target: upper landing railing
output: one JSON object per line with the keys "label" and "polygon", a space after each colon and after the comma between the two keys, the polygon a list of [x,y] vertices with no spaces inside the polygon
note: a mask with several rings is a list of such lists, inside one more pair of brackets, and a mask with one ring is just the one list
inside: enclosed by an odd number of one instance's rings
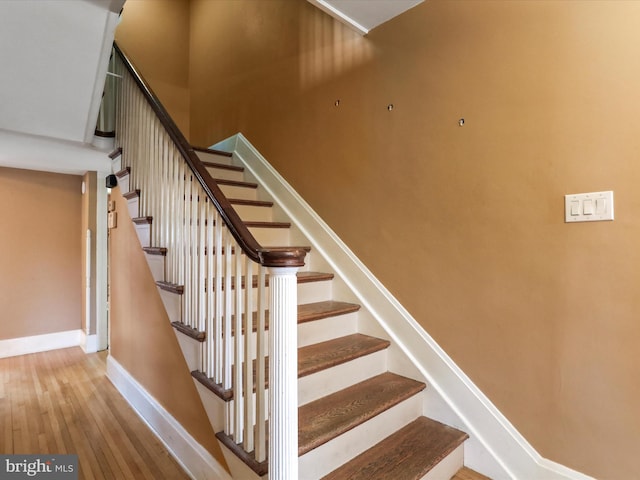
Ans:
{"label": "upper landing railing", "polygon": [[[151,89],[121,50],[116,46],[115,73],[120,79],[116,92],[116,146],[122,148],[123,168],[130,168],[130,190],[140,190],[139,217],[152,217],[150,247],[166,248],[164,284],[175,286],[181,294],[181,322],[195,331],[204,339],[199,370],[230,399],[224,420],[224,432],[260,463],[268,457],[270,479],[297,479],[297,269],[304,265],[305,249],[292,247],[266,247],[259,244],[238,215]],[[266,367],[267,356],[269,377],[267,390]],[[269,425],[268,440],[266,430],[267,420]]]}

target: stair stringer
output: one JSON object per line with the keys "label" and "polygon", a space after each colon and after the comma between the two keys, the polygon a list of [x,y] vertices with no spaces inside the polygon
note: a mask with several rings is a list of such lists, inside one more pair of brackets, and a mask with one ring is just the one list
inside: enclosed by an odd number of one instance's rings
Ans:
{"label": "stair stringer", "polygon": [[311,261],[326,263],[335,274],[333,292],[346,300],[359,302],[363,307],[359,316],[358,330],[362,333],[392,340],[392,347],[389,353],[389,368],[407,375],[427,382],[431,387],[425,395],[425,415],[468,432],[470,436],[465,445],[465,465],[495,479],[594,480],[588,476],[542,457],[397,300],[240,132],[210,147],[233,152],[233,162],[246,168],[246,175],[251,176],[260,184],[265,195],[277,205],[274,216],[286,216],[292,223],[291,239],[310,243],[315,254]]}

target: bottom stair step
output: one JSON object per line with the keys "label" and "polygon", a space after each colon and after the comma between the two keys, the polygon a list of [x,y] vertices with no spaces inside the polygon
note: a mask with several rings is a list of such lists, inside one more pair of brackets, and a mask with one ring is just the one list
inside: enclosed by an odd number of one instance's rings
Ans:
{"label": "bottom stair step", "polygon": [[468,438],[468,434],[425,417],[420,417],[373,447],[323,478],[323,480],[385,480],[390,479],[417,480],[423,477],[444,458],[459,446]]}

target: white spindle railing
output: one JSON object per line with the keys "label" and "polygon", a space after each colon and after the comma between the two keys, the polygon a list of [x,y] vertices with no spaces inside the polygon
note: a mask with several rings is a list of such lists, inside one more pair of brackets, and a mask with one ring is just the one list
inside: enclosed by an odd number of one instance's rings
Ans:
{"label": "white spindle railing", "polygon": [[[228,403],[224,432],[248,452],[254,451],[256,462],[263,462],[268,456],[270,479],[297,479],[297,429],[296,270],[302,263],[304,251],[297,249],[264,249],[255,242],[220,191],[148,87],[118,50],[116,73],[122,77],[117,97],[116,142],[122,149],[123,168],[130,167],[130,190],[140,189],[140,216],[152,216],[151,247],[166,247],[165,282],[183,287],[182,304],[182,323],[205,334],[200,365],[201,372],[223,390],[232,390],[233,400]],[[269,397],[267,402],[265,363],[268,356],[271,363],[269,370]],[[265,345],[267,306],[269,310],[269,345]],[[269,293],[265,288],[267,268],[269,271]],[[267,419],[270,423],[268,440],[266,430]],[[253,288],[253,277],[257,276],[257,286]]]}

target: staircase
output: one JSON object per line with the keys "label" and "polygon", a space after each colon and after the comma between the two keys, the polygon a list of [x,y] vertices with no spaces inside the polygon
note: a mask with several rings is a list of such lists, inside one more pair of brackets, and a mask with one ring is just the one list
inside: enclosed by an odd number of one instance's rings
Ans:
{"label": "staircase", "polygon": [[[267,248],[270,252],[287,251],[284,246],[299,245],[295,250],[306,253],[305,265],[297,273],[298,470],[300,479],[479,479],[484,477],[464,468],[464,444],[468,434],[424,416],[427,386],[414,370],[397,366],[407,362],[380,328],[380,335],[370,335],[375,321],[362,306],[352,302],[346,286],[332,272],[328,264],[245,171],[231,153],[204,149],[194,149],[201,163],[259,245],[276,246]],[[210,200],[198,189],[198,176],[185,169],[166,170],[161,161],[154,167],[139,167],[133,161],[141,152],[129,153],[126,132],[120,132],[119,143],[125,146],[112,157],[117,164],[129,155],[126,165],[116,173],[121,192],[127,200],[129,212],[170,319],[216,435],[221,444],[234,479],[268,478],[269,463],[266,454],[267,422],[260,419],[267,407],[270,359],[260,349],[270,332],[270,312],[264,305],[265,292],[273,280],[260,269],[255,275],[240,246],[229,240],[212,244],[203,239],[217,235],[224,218],[214,212]],[[146,192],[162,187],[169,176],[184,178],[187,185],[176,189],[169,181],[159,200],[145,199]],[[154,219],[179,204],[181,213],[173,226],[154,225]],[[176,255],[186,255],[183,284],[174,282],[167,273],[176,270]],[[210,270],[224,262],[226,275],[198,276],[198,272]],[[224,320],[219,328],[208,320],[214,311]],[[147,179],[139,170],[156,171],[157,182]],[[159,243],[164,239],[174,241],[178,253]],[[217,365],[224,356],[229,366]],[[187,232],[176,239],[176,230]],[[121,128],[127,128],[127,121],[120,120]],[[216,310],[218,304],[225,305],[225,310]]]}

